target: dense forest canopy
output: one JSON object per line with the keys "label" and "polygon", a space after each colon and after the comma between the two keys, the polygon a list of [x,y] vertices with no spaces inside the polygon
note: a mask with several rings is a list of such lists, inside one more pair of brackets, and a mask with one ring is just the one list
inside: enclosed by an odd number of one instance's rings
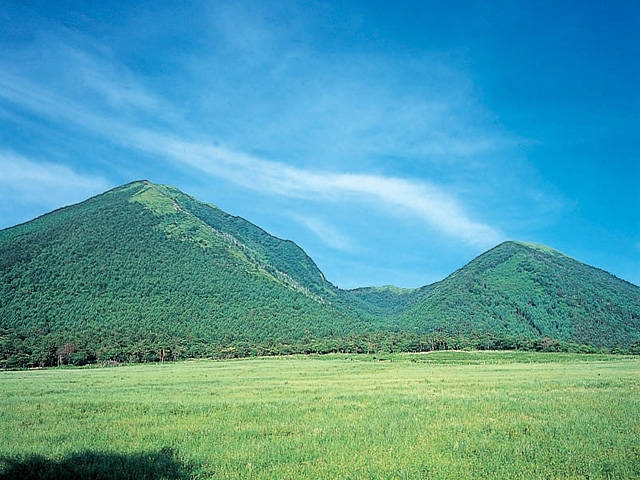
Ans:
{"label": "dense forest canopy", "polygon": [[600,350],[640,353],[640,289],[601,270],[583,264],[547,247],[515,242],[502,243],[438,283],[417,289],[383,287],[340,290],[330,283],[307,254],[293,242],[276,238],[249,222],[189,196],[173,188],[139,180],[17,226],[0,231],[0,366],[7,368],[107,362],[142,362],[197,357],[229,357],[267,354],[326,352],[416,351],[447,348],[506,348]]}

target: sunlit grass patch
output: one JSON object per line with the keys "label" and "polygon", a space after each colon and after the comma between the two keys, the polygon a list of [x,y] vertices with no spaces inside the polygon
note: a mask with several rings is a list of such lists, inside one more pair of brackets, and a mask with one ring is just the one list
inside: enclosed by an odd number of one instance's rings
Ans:
{"label": "sunlit grass patch", "polygon": [[129,459],[143,459],[161,452],[171,452],[170,460],[180,478],[566,478],[640,478],[640,359],[630,357],[488,352],[445,352],[421,355],[280,357],[216,362],[204,361],[126,367],[5,372],[0,375],[0,433],[4,440],[0,447],[1,469],[5,479],[19,461],[38,461],[54,472],[80,458],[117,459],[127,468],[133,468]]}

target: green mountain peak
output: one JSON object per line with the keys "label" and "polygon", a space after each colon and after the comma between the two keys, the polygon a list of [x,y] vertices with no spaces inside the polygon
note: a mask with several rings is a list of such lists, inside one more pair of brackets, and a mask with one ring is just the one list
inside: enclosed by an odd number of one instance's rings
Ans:
{"label": "green mountain peak", "polygon": [[560,340],[599,346],[629,346],[640,339],[640,289],[601,270],[584,264],[557,251],[541,245],[519,242],[505,242],[481,255],[453,274],[422,293],[422,299],[404,313],[405,318],[416,321],[420,328],[433,329],[465,334],[477,333],[531,338],[542,336]]}
{"label": "green mountain peak", "polygon": [[[252,223],[196,199],[175,188],[140,180],[118,187],[79,203],[56,210],[26,223],[0,231],[0,365],[35,366],[75,361],[149,361],[171,351],[171,358],[321,351],[413,350],[427,348],[495,347],[510,348],[535,344],[545,338],[597,348],[633,349],[640,345],[640,289],[601,270],[583,264],[545,246],[523,242],[503,242],[441,281],[415,290],[390,286],[340,290],[327,281],[312,259],[297,244],[273,236]],[[74,361],[68,354],[78,352]]]}

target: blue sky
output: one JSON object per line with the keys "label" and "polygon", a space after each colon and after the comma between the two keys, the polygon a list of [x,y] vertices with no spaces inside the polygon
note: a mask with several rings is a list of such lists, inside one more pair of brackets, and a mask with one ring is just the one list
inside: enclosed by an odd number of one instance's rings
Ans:
{"label": "blue sky", "polygon": [[172,185],[303,246],[331,281],[341,287],[390,284],[414,287],[437,281],[502,240],[513,239],[542,243],[640,285],[640,61],[640,5],[626,1],[596,2],[507,1],[485,2],[256,2],[252,1],[174,2],[4,2],[0,10],[0,229],[139,178]]}

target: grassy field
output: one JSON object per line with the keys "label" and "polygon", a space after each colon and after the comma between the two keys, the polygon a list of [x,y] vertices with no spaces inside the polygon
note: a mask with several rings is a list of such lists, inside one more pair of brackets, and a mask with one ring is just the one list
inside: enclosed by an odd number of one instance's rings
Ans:
{"label": "grassy field", "polygon": [[429,354],[386,356],[326,356],[263,358],[217,362],[207,361],[120,367],[0,372],[0,478],[153,478],[288,479],[549,478],[640,478],[640,357],[490,352],[438,352]]}

